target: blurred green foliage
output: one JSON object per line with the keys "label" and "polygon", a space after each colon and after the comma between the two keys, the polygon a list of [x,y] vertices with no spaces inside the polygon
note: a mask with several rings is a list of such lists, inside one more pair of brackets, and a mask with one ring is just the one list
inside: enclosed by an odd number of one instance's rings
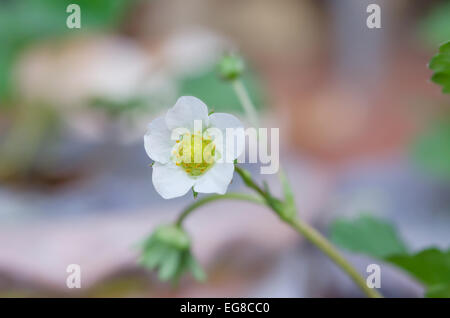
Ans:
{"label": "blurred green foliage", "polygon": [[76,2],[81,8],[81,19],[82,27],[79,31],[75,29],[71,30],[66,27],[66,20],[69,15],[66,11],[67,6],[75,1],[69,0],[15,0],[13,1],[4,1],[0,2],[0,41],[1,45],[0,56],[0,101],[11,96],[13,89],[13,85],[11,75],[12,68],[17,57],[24,48],[31,43],[51,37],[60,36],[69,32],[74,35],[77,32],[98,29],[108,29],[117,26],[125,13],[127,8],[133,1],[121,0],[77,0]]}
{"label": "blurred green foliage", "polygon": [[422,36],[425,40],[431,47],[435,47],[449,40],[450,38],[450,2],[444,1],[434,6],[426,16],[419,26],[419,31]]}
{"label": "blurred green foliage", "polygon": [[[331,238],[334,243],[353,252],[366,254],[392,264],[404,270],[426,287],[426,297],[450,297],[450,250],[443,251],[436,248],[428,248],[416,253],[409,253],[405,243],[401,239],[392,225],[382,220],[366,215],[353,220],[338,219],[331,225]],[[450,177],[450,120],[442,120],[434,125],[414,144],[414,157],[433,173]],[[447,2],[434,9],[422,26],[424,31],[431,43],[441,43],[450,39],[450,3]],[[450,41],[441,46],[439,52],[430,62],[429,68],[433,70],[432,81],[442,86],[443,93],[450,93]]]}
{"label": "blurred green foliage", "polygon": [[426,297],[433,298],[450,298],[450,284],[444,284],[446,283],[429,287],[426,293]]}
{"label": "blurred green foliage", "polygon": [[412,158],[426,171],[439,178],[450,179],[450,119],[443,120],[432,122],[427,130],[416,139],[412,146]]}
{"label": "blurred green foliage", "polygon": [[[215,112],[227,112],[242,113],[242,107],[230,84],[219,78],[216,68],[209,71],[183,78],[180,82],[180,96],[188,95],[197,97],[207,104],[209,108]],[[248,90],[250,97],[259,111],[263,107],[264,96],[261,84],[254,73],[246,71],[242,77],[244,84]]]}
{"label": "blurred green foliage", "polygon": [[88,105],[94,109],[98,109],[103,111],[113,118],[116,118],[123,114],[128,112],[145,111],[149,109],[149,103],[144,97],[140,97],[136,96],[125,100],[115,100],[109,99],[105,97],[99,97],[93,98],[89,100]]}
{"label": "blurred green foliage", "polygon": [[[431,122],[428,128],[417,138],[412,145],[412,158],[433,175],[440,178],[450,179],[450,117],[445,115],[437,120]],[[440,47],[439,52],[430,60],[429,68],[433,70],[432,81],[442,86],[442,93],[450,93],[450,41]]]}
{"label": "blurred green foliage", "polygon": [[442,93],[450,93],[450,41],[440,46],[439,53],[434,56],[430,61],[429,68],[433,70],[433,74],[431,80],[437,84],[442,86]]}
{"label": "blurred green foliage", "polygon": [[407,272],[418,281],[422,283],[427,289],[426,297],[450,297],[450,250],[442,251],[436,248],[429,248],[412,254],[408,252],[405,244],[400,238],[396,232],[394,227],[386,221],[365,215],[353,220],[339,219],[334,222],[331,227],[331,239],[336,245],[357,253],[361,253],[390,263],[402,269]]}
{"label": "blurred green foliage", "polygon": [[31,107],[28,105],[16,107],[14,114],[11,119],[11,126],[0,140],[0,180],[5,180],[23,177],[36,165],[36,156],[40,149],[44,140],[51,141],[57,133],[59,126],[59,118],[57,113],[53,108],[43,104],[36,104]]}

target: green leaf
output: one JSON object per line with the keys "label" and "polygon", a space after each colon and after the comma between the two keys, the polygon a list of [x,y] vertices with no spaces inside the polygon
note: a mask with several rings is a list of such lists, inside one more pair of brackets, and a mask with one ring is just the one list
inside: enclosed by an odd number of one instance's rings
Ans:
{"label": "green leaf", "polygon": [[355,252],[366,254],[378,258],[383,258],[390,255],[405,253],[407,250],[405,245],[396,232],[393,226],[388,223],[376,218],[366,215],[364,215],[354,220],[339,219],[334,222],[331,227],[331,240],[337,245]]}
{"label": "green leaf", "polygon": [[429,248],[416,253],[411,254],[407,252],[405,245],[399,238],[395,231],[394,227],[384,221],[367,216],[362,216],[354,221],[342,220],[338,220],[332,225],[331,232],[331,237],[333,242],[340,246],[355,252],[366,254],[390,263],[402,269],[425,286],[427,290],[426,297],[450,297],[450,250],[442,251],[436,248]]}
{"label": "green leaf", "polygon": [[442,284],[430,287],[427,291],[425,295],[426,297],[433,298],[450,298],[450,283],[446,283],[448,284]]}
{"label": "green leaf", "polygon": [[442,251],[436,248],[430,248],[414,254],[408,254],[394,255],[386,258],[387,261],[402,268],[413,276],[418,280],[427,286],[436,286],[450,283],[450,250]]}
{"label": "green leaf", "polygon": [[450,93],[450,41],[440,46],[439,53],[432,58],[428,67],[434,71],[431,80],[436,83],[442,86],[443,93]]}

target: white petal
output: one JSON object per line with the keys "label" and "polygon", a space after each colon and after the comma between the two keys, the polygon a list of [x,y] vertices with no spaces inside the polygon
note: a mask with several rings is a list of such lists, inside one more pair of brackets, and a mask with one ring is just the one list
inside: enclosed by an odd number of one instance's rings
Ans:
{"label": "white petal", "polygon": [[194,189],[196,192],[207,193],[212,193],[225,194],[228,186],[232,180],[234,169],[234,164],[230,163],[215,163],[205,174],[198,178],[195,182]]}
{"label": "white petal", "polygon": [[145,149],[149,157],[155,161],[163,163],[169,162],[173,148],[176,143],[174,140],[171,140],[171,131],[167,127],[164,117],[158,117],[149,124],[147,132],[144,137],[144,143]]}
{"label": "white petal", "polygon": [[192,187],[194,185],[195,179],[189,177],[185,171],[181,168],[172,163],[164,165],[156,162],[153,166],[152,182],[157,192],[165,199],[169,199],[177,197],[182,196],[188,192]]}
{"label": "white petal", "polygon": [[[228,162],[230,163],[241,155],[244,150],[245,146],[245,137],[242,123],[238,118],[230,114],[224,113],[214,113],[209,116],[210,126],[220,129],[222,131],[223,139],[223,145],[224,153],[220,155],[222,155],[222,159],[228,159],[224,162]],[[234,147],[230,144],[227,145],[226,140],[227,136],[226,131],[227,128],[241,129],[241,132],[235,136],[228,136],[228,138],[234,138]]]}
{"label": "white petal", "polygon": [[166,123],[169,129],[172,130],[176,128],[185,127],[192,131],[194,130],[194,120],[201,120],[203,125],[202,130],[206,128],[209,124],[208,115],[208,110],[206,105],[202,101],[195,97],[189,96],[182,96],[177,100],[176,104],[172,108],[168,110],[166,117]]}
{"label": "white petal", "polygon": [[212,127],[216,127],[220,129],[224,130],[227,128],[236,128],[243,127],[243,125],[239,119],[233,115],[226,113],[214,113],[209,116],[210,122],[210,126]]}

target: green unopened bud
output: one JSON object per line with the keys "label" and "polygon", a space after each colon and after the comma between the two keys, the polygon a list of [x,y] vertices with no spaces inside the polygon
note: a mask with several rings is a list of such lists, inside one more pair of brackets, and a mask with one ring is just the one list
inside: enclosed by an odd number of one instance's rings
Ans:
{"label": "green unopened bud", "polygon": [[175,225],[165,225],[157,228],[154,232],[143,244],[141,256],[139,262],[144,266],[150,269],[158,271],[158,276],[160,280],[165,281],[171,280],[174,284],[185,272],[190,271],[196,280],[203,280],[205,275],[193,256],[190,250],[190,240],[186,232],[181,228]]}
{"label": "green unopened bud", "polygon": [[227,55],[222,58],[222,59],[219,64],[219,72],[221,77],[227,80],[234,80],[240,77],[242,74],[244,70],[244,64],[243,60],[239,57],[234,55]]}
{"label": "green unopened bud", "polygon": [[154,238],[161,243],[181,250],[185,249],[189,249],[190,245],[190,240],[187,234],[184,230],[177,226],[173,225],[163,225],[156,229],[154,233]]}

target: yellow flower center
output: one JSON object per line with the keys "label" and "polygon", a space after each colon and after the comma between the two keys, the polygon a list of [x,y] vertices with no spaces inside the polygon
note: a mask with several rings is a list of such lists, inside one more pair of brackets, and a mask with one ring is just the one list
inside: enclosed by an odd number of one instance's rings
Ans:
{"label": "yellow flower center", "polygon": [[215,145],[211,139],[212,138],[205,138],[200,134],[187,134],[182,136],[180,140],[177,140],[178,147],[174,151],[176,161],[176,165],[182,167],[185,172],[189,175],[195,177],[199,176],[205,173],[208,169],[212,167],[215,161]]}

